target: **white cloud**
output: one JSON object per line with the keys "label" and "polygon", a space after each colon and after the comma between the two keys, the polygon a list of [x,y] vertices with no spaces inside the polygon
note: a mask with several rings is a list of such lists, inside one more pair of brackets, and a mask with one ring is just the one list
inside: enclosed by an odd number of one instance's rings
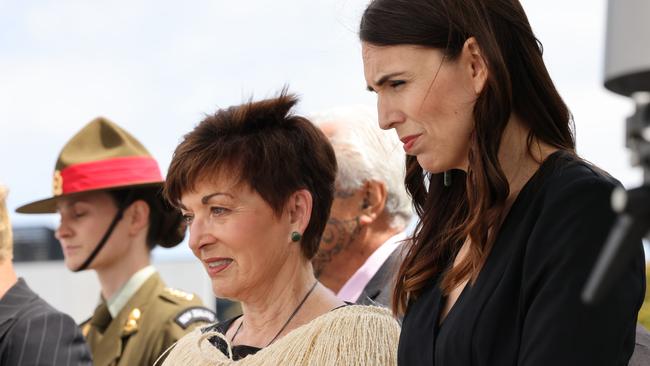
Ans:
{"label": "white cloud", "polygon": [[[84,124],[97,115],[105,115],[120,124],[144,142],[165,170],[177,141],[207,113],[246,99],[251,95],[258,97],[269,96],[287,83],[303,98],[298,110],[308,113],[342,104],[375,104],[374,96],[365,91],[357,31],[359,16],[368,0],[293,0],[228,2],[208,0],[187,2],[146,0],[101,2],[44,0],[36,2],[4,1],[0,6],[0,179],[11,186],[10,207],[49,195],[51,174],[56,156],[67,139]],[[629,110],[628,102],[602,90],[601,80],[605,1],[579,2],[525,0],[524,4],[535,32],[545,46],[545,59],[552,76],[576,117],[580,152],[631,186],[639,177],[628,165],[622,138],[625,117]],[[23,215],[16,215],[14,222],[33,220]]]}

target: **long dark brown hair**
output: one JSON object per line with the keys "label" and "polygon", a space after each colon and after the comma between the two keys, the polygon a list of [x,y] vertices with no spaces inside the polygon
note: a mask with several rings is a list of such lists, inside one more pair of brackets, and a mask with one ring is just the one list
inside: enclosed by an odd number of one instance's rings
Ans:
{"label": "long dark brown hair", "polygon": [[[533,33],[524,10],[517,0],[373,0],[364,12],[360,26],[360,37],[363,42],[379,46],[401,45],[405,44],[423,46],[443,50],[446,60],[453,61],[461,52],[465,42],[470,37],[474,37],[479,45],[488,69],[488,79],[473,109],[474,129],[470,141],[468,172],[452,171],[452,186],[444,187],[442,174],[425,173],[414,157],[408,156],[405,182],[420,220],[399,271],[393,297],[393,310],[399,314],[404,313],[409,302],[418,297],[424,287],[435,277],[443,275],[441,287],[446,294],[465,280],[474,281],[489,254],[505,210],[505,203],[509,193],[509,185],[498,160],[501,137],[511,114],[516,114],[529,129],[528,142],[529,152],[534,139],[574,153],[575,145],[571,114],[554,86],[542,59],[542,46]],[[458,265],[447,270],[461,246],[468,237],[471,243],[468,254]]]}

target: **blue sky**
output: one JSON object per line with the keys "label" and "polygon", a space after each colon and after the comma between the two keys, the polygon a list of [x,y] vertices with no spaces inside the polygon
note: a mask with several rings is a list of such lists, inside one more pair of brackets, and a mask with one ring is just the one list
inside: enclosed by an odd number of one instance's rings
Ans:
{"label": "blue sky", "polygon": [[[0,181],[10,187],[9,205],[12,210],[20,204],[50,195],[53,167],[60,148],[82,126],[98,115],[106,116],[124,127],[140,139],[158,160],[164,172],[179,138],[196,124],[204,114],[242,101],[252,96],[259,98],[269,96],[286,84],[303,98],[298,110],[306,114],[345,104],[375,104],[374,96],[365,90],[359,44],[356,33],[359,17],[366,1],[334,0],[218,1],[214,0],[178,1],[35,1],[0,0]],[[546,62],[552,77],[575,116],[579,154],[611,173],[628,186],[640,184],[640,172],[629,167],[623,139],[624,119],[632,110],[631,102],[602,88],[602,71],[606,0],[580,2],[525,0],[523,4],[536,34],[544,45]],[[42,223],[53,227],[58,220],[55,215],[31,216],[15,214],[11,217],[16,225]]]}

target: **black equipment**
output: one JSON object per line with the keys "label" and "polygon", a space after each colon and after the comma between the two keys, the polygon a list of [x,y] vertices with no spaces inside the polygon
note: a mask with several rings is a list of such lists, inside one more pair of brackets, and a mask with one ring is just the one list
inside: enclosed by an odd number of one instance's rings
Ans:
{"label": "black equipment", "polygon": [[626,147],[630,148],[632,165],[643,168],[643,186],[629,190],[617,189],[612,193],[612,207],[618,214],[618,218],[603,248],[582,294],[582,298],[585,303],[594,303],[604,296],[612,285],[617,282],[623,269],[631,263],[631,257],[638,248],[639,243],[644,236],[648,237],[650,226],[650,25],[648,21],[650,14],[650,0],[609,0],[608,4],[604,86],[611,91],[631,98],[636,106],[635,113],[626,119]]}

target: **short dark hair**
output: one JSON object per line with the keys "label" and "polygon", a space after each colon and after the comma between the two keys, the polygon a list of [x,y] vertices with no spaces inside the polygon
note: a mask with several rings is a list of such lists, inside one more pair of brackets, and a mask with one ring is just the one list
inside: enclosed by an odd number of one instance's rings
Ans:
{"label": "short dark hair", "polygon": [[277,215],[281,215],[288,198],[298,190],[305,189],[312,194],[313,206],[309,223],[302,237],[302,252],[307,259],[311,259],[317,251],[320,239],[328,219],[333,198],[337,165],[334,152],[326,136],[306,118],[291,113],[292,107],[298,102],[298,98],[283,89],[278,97],[255,102],[251,101],[244,104],[220,110],[206,118],[185,136],[174,152],[166,178],[165,195],[172,204],[178,206],[182,194],[195,188],[196,184],[203,179],[209,179],[223,173],[235,179],[239,183],[246,183],[266,201]]}

